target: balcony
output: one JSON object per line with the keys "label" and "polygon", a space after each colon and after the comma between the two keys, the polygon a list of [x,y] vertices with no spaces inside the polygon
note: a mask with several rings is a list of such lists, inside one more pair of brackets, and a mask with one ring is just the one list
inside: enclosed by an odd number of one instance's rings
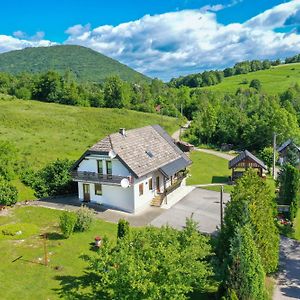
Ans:
{"label": "balcony", "polygon": [[121,183],[122,179],[127,178],[130,182],[131,180],[132,179],[128,176],[123,176],[109,175],[101,174],[93,172],[75,171],[71,171],[71,176],[74,181],[78,181],[91,182],[104,184],[111,185],[121,185]]}

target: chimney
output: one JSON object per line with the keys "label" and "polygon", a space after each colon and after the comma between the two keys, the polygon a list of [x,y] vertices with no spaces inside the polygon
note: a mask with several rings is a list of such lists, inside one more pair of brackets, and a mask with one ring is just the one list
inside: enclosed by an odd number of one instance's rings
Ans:
{"label": "chimney", "polygon": [[119,131],[120,134],[125,137],[126,135],[126,133],[125,128],[120,128]]}

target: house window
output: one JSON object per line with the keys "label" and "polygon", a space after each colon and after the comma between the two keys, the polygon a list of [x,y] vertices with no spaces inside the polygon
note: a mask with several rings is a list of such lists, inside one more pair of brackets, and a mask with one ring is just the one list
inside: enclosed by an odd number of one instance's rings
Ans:
{"label": "house window", "polygon": [[142,182],[140,185],[139,183],[139,196],[143,195],[144,186]]}
{"label": "house window", "polygon": [[151,177],[149,180],[149,184],[148,182],[149,186],[149,190],[153,190],[153,181]]}
{"label": "house window", "polygon": [[108,177],[112,177],[112,161],[106,160],[106,168]]}
{"label": "house window", "polygon": [[102,193],[102,185],[100,184],[95,184],[95,195],[100,195],[101,197]]}
{"label": "house window", "polygon": [[103,174],[103,161],[101,160],[97,160],[97,166],[98,174],[104,175]]}

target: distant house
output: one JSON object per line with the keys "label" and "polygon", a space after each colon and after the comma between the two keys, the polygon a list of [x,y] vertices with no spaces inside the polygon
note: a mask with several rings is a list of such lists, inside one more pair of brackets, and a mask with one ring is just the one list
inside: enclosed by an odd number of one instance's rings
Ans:
{"label": "distant house", "polygon": [[245,171],[250,168],[257,169],[258,174],[261,178],[263,175],[263,170],[267,170],[267,168],[263,162],[251,153],[246,150],[241,152],[238,156],[234,157],[230,162],[229,160],[229,169],[232,169],[232,174],[231,178],[233,182],[234,181],[242,176]]}
{"label": "distant house", "polygon": [[132,130],[121,129],[118,133],[111,134],[98,142],[85,152],[72,168],[72,177],[74,181],[78,182],[79,200],[90,202],[89,201],[101,204],[118,209],[134,213],[148,206],[153,202],[160,204],[166,194],[180,185],[181,181],[185,175],[185,169],[191,162],[187,156],[175,145],[171,137],[158,125],[154,125]]}
{"label": "distant house", "polygon": [[279,154],[279,163],[282,165],[287,160],[287,156],[289,149],[295,149],[297,152],[299,156],[299,160],[300,158],[300,147],[295,144],[291,139],[289,139],[280,146],[277,150]]}

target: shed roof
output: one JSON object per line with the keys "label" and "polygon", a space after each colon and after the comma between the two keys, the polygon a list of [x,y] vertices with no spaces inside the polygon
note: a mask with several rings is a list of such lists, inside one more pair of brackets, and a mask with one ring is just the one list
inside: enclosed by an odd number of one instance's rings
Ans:
{"label": "shed roof", "polygon": [[229,162],[229,167],[230,169],[234,167],[239,164],[239,163],[247,158],[251,160],[256,163],[264,169],[266,170],[267,168],[263,162],[247,150],[243,151],[239,154],[239,155],[235,157],[231,160]]}
{"label": "shed roof", "polygon": [[181,157],[177,159],[176,160],[169,163],[165,165],[159,169],[167,178],[169,178],[173,175],[179,171],[183,169],[187,166],[186,164],[186,160],[183,158]]}
{"label": "shed roof", "polygon": [[288,140],[281,145],[277,150],[278,152],[282,152],[284,149],[290,145],[294,145],[297,150],[298,148],[298,151],[300,151],[300,147],[299,147],[290,139]]}

